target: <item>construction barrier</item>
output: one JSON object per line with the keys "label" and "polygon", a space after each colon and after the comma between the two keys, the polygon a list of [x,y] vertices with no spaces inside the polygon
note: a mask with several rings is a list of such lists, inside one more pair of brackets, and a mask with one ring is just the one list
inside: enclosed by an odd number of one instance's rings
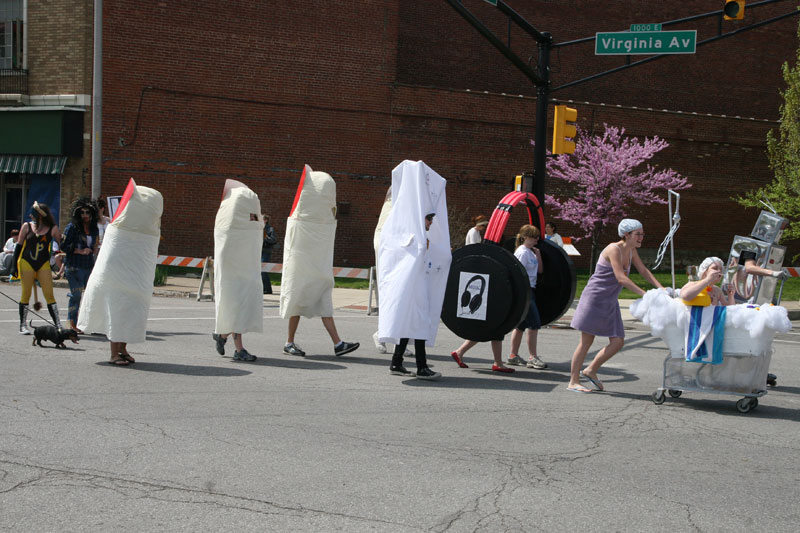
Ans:
{"label": "construction barrier", "polygon": [[[198,268],[205,268],[208,258],[192,258],[176,256],[171,256],[159,255],[157,259],[157,264],[162,265]],[[361,279],[369,279],[369,269],[359,268],[333,267],[333,277]],[[262,263],[261,272],[278,273],[282,273],[282,264],[270,263]]]}
{"label": "construction barrier", "polygon": [[782,269],[791,277],[800,277],[800,267],[786,267]]}

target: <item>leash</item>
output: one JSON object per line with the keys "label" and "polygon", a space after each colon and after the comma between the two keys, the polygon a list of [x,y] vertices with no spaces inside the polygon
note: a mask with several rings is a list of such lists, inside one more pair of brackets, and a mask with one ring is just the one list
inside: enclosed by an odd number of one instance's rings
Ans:
{"label": "leash", "polygon": [[[29,307],[29,313],[30,313],[38,317],[43,320],[47,323],[55,327],[55,324],[49,320],[43,317],[37,313]],[[19,306],[20,302],[9,296],[2,291],[0,291],[0,295],[1,294],[10,300],[18,304]]]}

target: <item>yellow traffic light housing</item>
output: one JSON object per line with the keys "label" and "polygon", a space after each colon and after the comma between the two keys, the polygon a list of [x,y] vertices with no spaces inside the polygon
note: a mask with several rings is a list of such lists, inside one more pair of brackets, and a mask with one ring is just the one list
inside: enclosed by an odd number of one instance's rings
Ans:
{"label": "yellow traffic light housing", "polygon": [[577,110],[563,105],[555,105],[553,137],[553,143],[552,154],[569,154],[574,153],[576,146],[574,140],[569,140],[575,138],[577,133],[576,123],[577,119]]}
{"label": "yellow traffic light housing", "polygon": [[742,20],[744,16],[745,0],[726,0],[723,10],[725,20]]}

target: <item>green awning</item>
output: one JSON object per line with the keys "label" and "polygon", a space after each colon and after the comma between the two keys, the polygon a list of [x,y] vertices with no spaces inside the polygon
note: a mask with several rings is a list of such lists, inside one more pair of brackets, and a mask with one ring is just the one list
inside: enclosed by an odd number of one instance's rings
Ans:
{"label": "green awning", "polygon": [[7,173],[38,174],[62,174],[66,165],[67,157],[63,156],[23,155],[0,155],[0,172]]}

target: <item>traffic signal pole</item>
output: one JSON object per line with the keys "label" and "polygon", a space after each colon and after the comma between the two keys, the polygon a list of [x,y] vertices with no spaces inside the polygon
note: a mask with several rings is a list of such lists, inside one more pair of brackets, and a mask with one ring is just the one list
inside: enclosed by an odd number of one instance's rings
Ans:
{"label": "traffic signal pole", "polygon": [[[547,121],[547,113],[549,93],[549,73],[550,51],[552,44],[552,35],[540,32],[516,12],[502,0],[496,1],[496,7],[506,15],[524,31],[533,37],[539,45],[539,64],[535,71],[483,24],[458,0],[446,0],[453,8],[522,72],[537,88],[537,94],[534,157],[534,180],[523,179],[523,189],[534,194],[542,206],[544,202],[544,195],[546,175]],[[542,232],[545,228],[539,228]]]}
{"label": "traffic signal pole", "polygon": [[[549,71],[550,53],[552,42],[552,36],[548,33],[542,33],[546,40],[539,43],[538,74],[543,83],[537,85],[537,91],[534,157],[534,178],[531,183],[522,182],[526,192],[530,192],[534,194],[542,206],[545,202],[545,186],[546,175],[547,121],[550,84],[549,79]],[[539,228],[542,234],[545,228]]]}

